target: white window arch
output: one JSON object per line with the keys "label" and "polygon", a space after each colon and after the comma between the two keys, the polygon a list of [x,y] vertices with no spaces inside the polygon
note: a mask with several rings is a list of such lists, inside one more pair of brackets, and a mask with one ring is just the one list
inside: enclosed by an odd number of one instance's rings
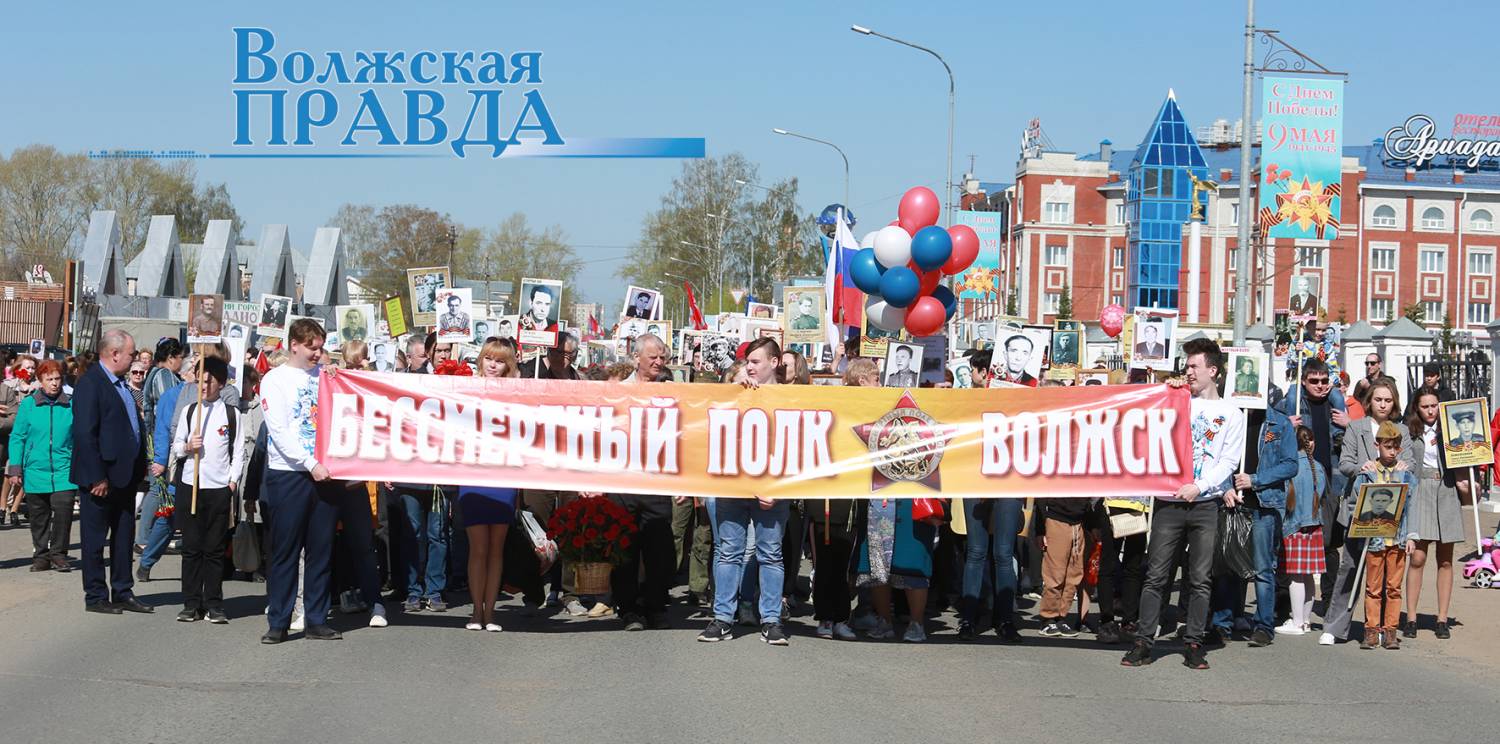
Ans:
{"label": "white window arch", "polygon": [[1488,232],[1494,230],[1494,222],[1492,214],[1489,210],[1480,208],[1473,211],[1470,217],[1470,227],[1472,230]]}
{"label": "white window arch", "polygon": [[1390,205],[1378,205],[1373,212],[1371,222],[1372,226],[1377,227],[1394,228],[1397,224],[1396,210]]}
{"label": "white window arch", "polygon": [[1423,211],[1421,217],[1421,227],[1425,229],[1442,229],[1446,228],[1446,219],[1444,211],[1440,207],[1434,206],[1430,206]]}

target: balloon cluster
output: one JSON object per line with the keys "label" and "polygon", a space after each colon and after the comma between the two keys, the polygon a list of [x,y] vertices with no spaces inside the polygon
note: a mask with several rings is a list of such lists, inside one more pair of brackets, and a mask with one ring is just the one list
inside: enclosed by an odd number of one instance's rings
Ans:
{"label": "balloon cluster", "polygon": [[927,187],[915,187],[906,192],[898,206],[898,219],[887,226],[865,235],[850,267],[850,276],[857,287],[869,296],[866,302],[866,314],[871,324],[883,330],[894,332],[904,328],[915,337],[927,336],[939,331],[956,312],[957,300],[953,292],[940,282],[944,275],[955,275],[967,269],[977,257],[980,239],[968,225],[956,225],[946,230],[936,225],[940,211],[938,196]]}

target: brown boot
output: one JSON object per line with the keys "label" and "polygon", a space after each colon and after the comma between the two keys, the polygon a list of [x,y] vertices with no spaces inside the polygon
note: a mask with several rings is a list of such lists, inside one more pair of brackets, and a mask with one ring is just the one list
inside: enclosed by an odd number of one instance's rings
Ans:
{"label": "brown boot", "polygon": [[1388,650],[1400,650],[1400,639],[1395,627],[1383,629],[1384,640],[1383,647]]}
{"label": "brown boot", "polygon": [[1381,636],[1381,632],[1379,628],[1365,628],[1364,635],[1359,647],[1362,649],[1372,649],[1380,645]]}

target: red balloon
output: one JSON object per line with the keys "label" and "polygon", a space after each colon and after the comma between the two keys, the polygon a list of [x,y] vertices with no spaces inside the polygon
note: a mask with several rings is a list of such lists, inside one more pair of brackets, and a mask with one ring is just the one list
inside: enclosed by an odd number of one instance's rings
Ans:
{"label": "red balloon", "polygon": [[1125,314],[1125,309],[1120,305],[1111,303],[1102,309],[1100,319],[1101,328],[1109,337],[1114,338],[1119,336],[1123,329]]}
{"label": "red balloon", "polygon": [[922,337],[930,335],[941,330],[946,319],[946,311],[943,303],[931,296],[921,296],[907,308],[906,329],[914,336]]}
{"label": "red balloon", "polygon": [[939,285],[943,275],[940,270],[925,271],[916,265],[914,261],[910,261],[907,266],[916,273],[919,279],[919,296],[927,296],[931,295],[933,290]]}
{"label": "red balloon", "polygon": [[948,229],[953,248],[949,259],[941,268],[943,273],[953,275],[963,272],[976,260],[979,249],[979,239],[976,232],[969,225],[954,225]]}
{"label": "red balloon", "polygon": [[902,198],[898,207],[898,214],[900,225],[913,235],[924,227],[936,225],[941,209],[938,198],[932,190],[922,185],[908,190]]}

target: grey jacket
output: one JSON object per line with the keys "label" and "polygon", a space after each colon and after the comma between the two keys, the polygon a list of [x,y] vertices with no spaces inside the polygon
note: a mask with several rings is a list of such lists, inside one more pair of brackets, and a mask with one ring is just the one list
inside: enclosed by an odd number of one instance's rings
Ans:
{"label": "grey jacket", "polygon": [[[1353,481],[1365,462],[1379,460],[1379,451],[1371,426],[1371,419],[1366,418],[1351,422],[1344,436],[1342,451],[1337,467],[1341,473],[1347,477],[1347,485],[1339,506],[1337,517],[1339,524],[1348,525],[1357,494]],[[1398,462],[1405,462],[1415,475],[1419,472],[1420,450],[1416,451],[1416,459],[1412,458],[1412,441],[1404,424],[1396,423],[1401,432],[1401,453],[1398,457]]]}

